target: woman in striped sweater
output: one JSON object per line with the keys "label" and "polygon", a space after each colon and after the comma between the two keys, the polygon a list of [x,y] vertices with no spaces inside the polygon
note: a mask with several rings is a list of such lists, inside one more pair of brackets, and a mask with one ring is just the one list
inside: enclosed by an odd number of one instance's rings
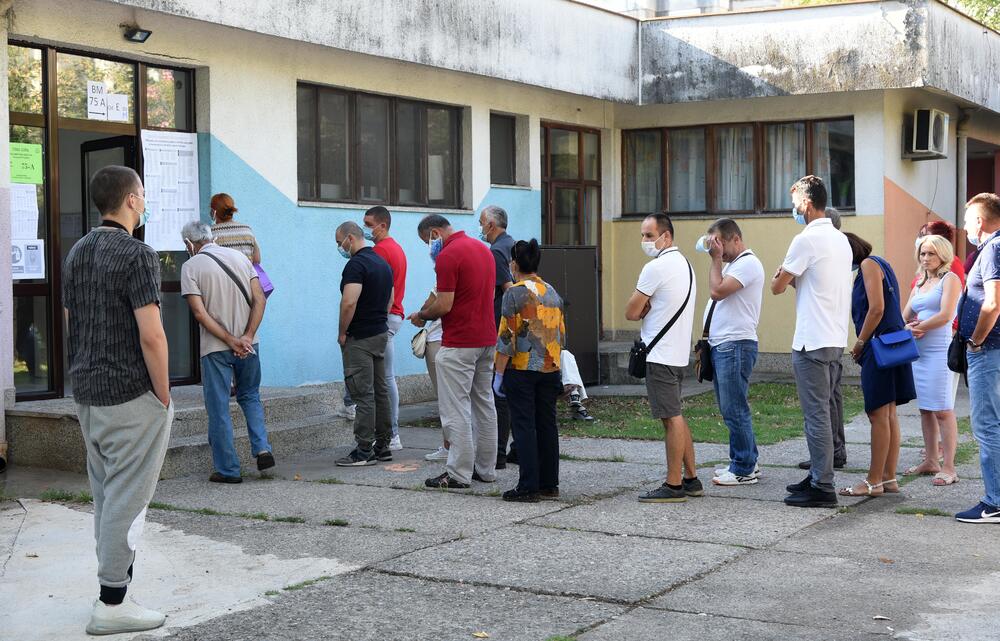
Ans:
{"label": "woman in striped sweater", "polygon": [[233,221],[234,214],[238,211],[232,197],[224,192],[213,195],[210,202],[212,221],[212,230],[217,245],[234,249],[241,252],[248,257],[255,266],[261,262],[260,250],[252,229],[249,225]]}

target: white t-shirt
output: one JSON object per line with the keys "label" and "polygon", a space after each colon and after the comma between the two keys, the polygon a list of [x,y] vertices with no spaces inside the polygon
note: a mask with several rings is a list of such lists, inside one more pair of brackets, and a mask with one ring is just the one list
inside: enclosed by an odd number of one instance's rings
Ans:
{"label": "white t-shirt", "polygon": [[650,310],[644,318],[641,327],[641,338],[648,345],[665,326],[684,302],[690,285],[690,297],[684,310],[671,328],[656,344],[647,357],[647,362],[673,366],[688,366],[689,360],[696,294],[696,283],[692,282],[693,275],[688,262],[676,246],[665,250],[656,258],[644,265],[635,288],[640,292],[650,297]]}
{"label": "white t-shirt", "polygon": [[[713,347],[725,342],[744,340],[758,341],[757,328],[761,311],[764,270],[761,261],[748,249],[723,268],[722,277],[732,276],[744,286],[716,304],[709,330],[709,344]],[[703,318],[703,327],[712,303],[709,299]]]}
{"label": "white t-shirt", "polygon": [[782,266],[783,270],[796,276],[796,327],[792,347],[796,351],[804,349],[808,351],[828,347],[845,348],[848,340],[852,290],[852,251],[845,235],[833,227],[830,218],[822,218],[813,221],[793,239]]}

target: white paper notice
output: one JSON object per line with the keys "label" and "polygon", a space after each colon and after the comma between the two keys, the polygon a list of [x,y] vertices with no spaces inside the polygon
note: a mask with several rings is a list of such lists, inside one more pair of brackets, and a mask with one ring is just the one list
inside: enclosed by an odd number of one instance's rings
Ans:
{"label": "white paper notice", "polygon": [[108,112],[106,86],[103,82],[87,81],[87,119],[108,120]]}
{"label": "white paper notice", "polygon": [[158,251],[184,251],[185,247],[180,235],[181,229],[186,222],[199,219],[199,177],[197,135],[193,133],[142,130],[141,134],[144,165],[144,185],[146,197],[146,207],[150,215],[145,227],[145,242]]}
{"label": "white paper notice", "polygon": [[11,184],[10,189],[11,228],[11,237],[17,239],[35,239],[38,234],[38,223],[39,213],[36,190],[36,184]]}
{"label": "white paper notice", "polygon": [[39,279],[45,279],[44,239],[13,239],[12,244],[12,280]]}
{"label": "white paper notice", "polygon": [[109,94],[106,96],[107,114],[107,120],[117,122],[128,122],[128,96],[124,94]]}

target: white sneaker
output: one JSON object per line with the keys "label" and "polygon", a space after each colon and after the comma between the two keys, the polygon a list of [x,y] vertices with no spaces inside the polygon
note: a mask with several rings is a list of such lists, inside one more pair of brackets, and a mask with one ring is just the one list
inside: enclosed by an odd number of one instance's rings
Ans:
{"label": "white sneaker", "polygon": [[353,421],[356,417],[356,405],[346,405],[340,409],[335,412],[335,416],[347,419]]}
{"label": "white sneaker", "polygon": [[[729,472],[728,466],[726,467],[718,468],[714,470],[714,477],[719,477]],[[755,463],[755,468],[750,476],[757,479],[761,476],[761,471],[759,465]]]}
{"label": "white sneaker", "polygon": [[425,460],[432,461],[437,461],[448,460],[449,450],[441,446],[435,451],[425,455]]}
{"label": "white sneaker", "polygon": [[755,476],[738,476],[727,470],[722,474],[716,476],[711,480],[714,484],[722,486],[749,485],[758,483],[758,478]]}
{"label": "white sneaker", "polygon": [[395,451],[403,449],[399,435],[394,435],[391,439],[389,443],[389,449]]}
{"label": "white sneaker", "polygon": [[165,615],[138,605],[130,598],[126,598],[121,604],[112,606],[105,604],[99,600],[95,602],[90,621],[85,629],[87,633],[93,635],[103,635],[150,630],[162,626],[165,621]]}

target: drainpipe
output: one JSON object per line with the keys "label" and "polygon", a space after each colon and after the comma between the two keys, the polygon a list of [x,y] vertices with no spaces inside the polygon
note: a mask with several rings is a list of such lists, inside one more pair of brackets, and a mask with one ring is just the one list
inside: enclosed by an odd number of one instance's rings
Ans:
{"label": "drainpipe", "polygon": [[[957,124],[957,139],[956,152],[957,168],[955,225],[957,230],[964,229],[964,211],[967,200],[968,178],[967,166],[968,152],[968,124],[970,119],[971,111],[967,109],[962,109]],[[961,252],[963,259],[965,254],[965,244],[961,242]]]}

